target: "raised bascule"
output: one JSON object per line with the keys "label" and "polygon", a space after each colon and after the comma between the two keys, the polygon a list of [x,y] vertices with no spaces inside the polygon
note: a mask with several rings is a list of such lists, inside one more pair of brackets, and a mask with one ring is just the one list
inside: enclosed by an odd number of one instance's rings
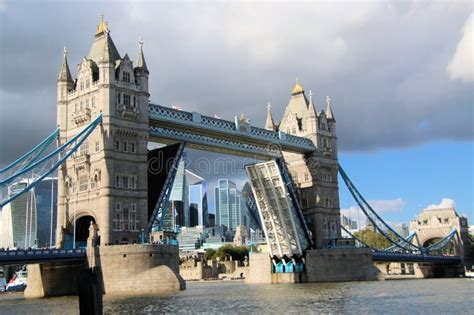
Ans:
{"label": "raised bascule", "polygon": [[[459,265],[464,257],[461,249],[453,256],[442,256],[442,250],[449,244],[456,243],[457,248],[462,248],[462,242],[456,231],[450,232],[431,245],[415,244],[413,235],[407,239],[396,233],[368,204],[338,164],[336,122],[329,97],[325,109],[317,112],[311,91],[307,97],[301,83],[297,81],[281,122],[276,124],[268,104],[265,128],[252,126],[243,115],[230,121],[150,103],[148,85],[149,72],[140,39],[135,65],[127,54],[121,56],[112,40],[107,24],[102,18],[97,28],[90,52],[77,65],[77,78],[73,79],[69,68],[66,50],[57,82],[57,130],[37,146],[0,172],[2,188],[29,177],[24,188],[1,196],[0,206],[4,206],[32,188],[45,177],[57,172],[58,177],[57,244],[58,249],[45,251],[33,250],[18,253],[0,252],[0,264],[13,263],[37,264],[30,272],[40,279],[30,286],[38,289],[31,296],[54,295],[57,278],[53,276],[57,271],[98,266],[102,271],[105,292],[123,292],[115,274],[127,266],[132,287],[143,276],[157,280],[146,287],[147,292],[162,292],[160,286],[172,291],[185,287],[179,279],[177,246],[165,245],[141,245],[137,247],[119,244],[144,243],[153,229],[160,228],[168,213],[168,200],[179,161],[185,148],[190,148],[253,158],[263,162],[245,166],[268,244],[269,254],[253,254],[250,260],[249,282],[265,282],[270,283],[312,281],[373,280],[381,278],[372,261],[413,262]],[[378,251],[363,245],[358,247],[341,238],[338,177],[339,172],[360,207],[379,232],[394,245],[387,250]],[[172,145],[161,151],[147,151],[150,142]],[[281,267],[292,275],[285,277],[277,274]],[[141,294],[145,289],[134,287],[131,291]],[[168,152],[165,160],[158,158],[164,151]],[[76,249],[87,246],[87,250]]]}

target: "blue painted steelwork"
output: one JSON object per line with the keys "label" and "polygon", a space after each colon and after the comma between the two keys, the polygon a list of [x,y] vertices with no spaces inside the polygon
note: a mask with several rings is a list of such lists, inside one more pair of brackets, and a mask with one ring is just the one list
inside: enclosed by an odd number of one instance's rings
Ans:
{"label": "blue painted steelwork", "polygon": [[344,171],[340,164],[339,166],[339,171],[345,183],[351,194],[358,204],[361,209],[370,221],[374,226],[387,240],[395,246],[403,250],[411,252],[417,251],[422,253],[424,250],[423,248],[412,244],[404,238],[396,231],[387,224],[372,208],[356,188],[352,182]]}
{"label": "blue painted steelwork", "polygon": [[[8,195],[0,201],[0,208],[17,198],[24,193],[30,190],[46,177],[50,175],[74,153],[78,150],[81,145],[102,121],[102,112],[90,123],[77,134],[64,144],[52,152],[48,154],[32,164],[4,180],[0,184],[0,189],[4,187],[10,183],[18,181],[22,179],[22,175],[25,175],[30,172],[34,178],[29,180],[26,186],[20,190],[16,190]],[[33,174],[36,169],[37,173]]]}
{"label": "blue painted steelwork", "polygon": [[33,249],[29,250],[22,250],[0,251],[0,265],[5,265],[32,264],[49,262],[72,261],[85,261],[87,256],[86,253],[86,249]]}
{"label": "blue painted steelwork", "polygon": [[[239,121],[233,122],[202,115],[199,113],[193,113],[174,109],[154,104],[149,104],[150,136],[180,141],[185,141],[189,144],[195,144],[224,149],[237,152],[242,152],[266,156],[271,158],[278,157],[282,149],[291,152],[307,153],[315,150],[315,146],[310,139],[286,134],[282,132],[276,132],[253,126],[246,126],[243,128],[239,128]],[[164,123],[168,125],[164,127]]]}
{"label": "blue painted steelwork", "polygon": [[52,142],[58,138],[60,129],[58,128],[54,131],[46,138],[40,143],[28,152],[23,155],[15,161],[9,165],[1,169],[0,170],[0,175],[17,167],[16,171],[12,171],[12,174],[8,175],[11,176],[15,174],[15,173],[24,169],[29,166],[49,147]]}
{"label": "blue painted steelwork", "polygon": [[457,230],[453,228],[451,232],[443,238],[439,240],[439,241],[425,248],[428,251],[440,251],[448,245],[454,238],[457,234]]}
{"label": "blue painted steelwork", "polygon": [[179,147],[177,153],[167,177],[164,185],[162,191],[161,191],[154,209],[149,221],[148,228],[148,233],[151,233],[156,221],[161,213],[161,218],[158,223],[158,230],[161,230],[162,228],[166,211],[164,211],[168,206],[169,199],[173,185],[177,172],[178,166],[184,151],[185,145],[183,141]]}
{"label": "blue painted steelwork", "polygon": [[299,226],[303,227],[304,235],[306,239],[309,248],[313,248],[313,243],[311,235],[305,219],[303,213],[299,200],[294,188],[293,181],[289,172],[287,168],[286,163],[283,157],[276,159],[276,161],[279,167],[283,180],[285,183],[290,194],[292,202],[297,213],[297,217],[299,218],[300,222]]}
{"label": "blue painted steelwork", "polygon": [[409,244],[412,244],[413,239],[416,237],[416,231],[412,231],[407,237],[405,242],[405,240],[401,240],[399,243],[399,246],[397,246],[393,245],[387,248],[383,249],[383,251],[391,251],[400,252],[402,247],[405,245],[407,245],[406,242],[409,242]]}

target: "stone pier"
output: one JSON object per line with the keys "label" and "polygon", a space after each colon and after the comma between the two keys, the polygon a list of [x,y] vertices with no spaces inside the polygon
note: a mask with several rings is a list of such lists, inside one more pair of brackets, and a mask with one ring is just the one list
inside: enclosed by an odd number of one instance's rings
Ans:
{"label": "stone pier", "polygon": [[267,253],[255,254],[250,255],[250,261],[249,274],[245,283],[254,284],[287,283],[319,282],[358,281],[371,281],[384,280],[384,276],[380,270],[374,266],[371,253],[369,249],[355,248],[341,248],[339,249],[327,249],[307,250],[305,260],[305,271],[300,273],[272,273],[272,265],[270,257]]}
{"label": "stone pier", "polygon": [[172,293],[185,289],[185,282],[179,274],[179,255],[177,246],[161,245],[140,245],[124,245],[89,247],[87,251],[87,261],[81,262],[63,262],[28,265],[28,284],[25,293],[25,298],[34,298],[71,295],[78,295],[78,282],[80,271],[86,268],[98,267],[101,275],[104,294],[137,295]]}

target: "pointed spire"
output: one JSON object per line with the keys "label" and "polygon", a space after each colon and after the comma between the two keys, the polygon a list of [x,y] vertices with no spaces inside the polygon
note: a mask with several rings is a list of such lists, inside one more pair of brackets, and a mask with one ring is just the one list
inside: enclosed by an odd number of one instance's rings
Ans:
{"label": "pointed spire", "polygon": [[104,16],[102,13],[100,22],[97,26],[96,31],[96,36],[101,34],[105,32],[108,32],[108,24],[106,20],[105,22]]}
{"label": "pointed spire", "polygon": [[332,111],[330,103],[331,100],[328,95],[326,99],[326,107],[325,112],[327,119],[331,119],[335,121],[334,115]]}
{"label": "pointed spire", "polygon": [[299,94],[299,93],[303,93],[304,91],[303,87],[298,78],[296,78],[296,82],[292,90],[292,95]]}
{"label": "pointed spire", "polygon": [[143,52],[143,45],[144,43],[141,37],[139,39],[139,48],[137,60],[137,64],[136,68],[142,70],[146,73],[148,74],[149,73],[145,60]]}
{"label": "pointed spire", "polygon": [[309,105],[308,111],[309,109],[309,118],[316,118],[317,116],[317,115],[313,101],[313,94],[311,90],[309,92]]}
{"label": "pointed spire", "polygon": [[69,67],[67,60],[67,50],[65,46],[63,49],[63,61],[60,72],[58,77],[58,81],[64,81],[70,83],[72,83],[73,82]]}
{"label": "pointed spire", "polygon": [[275,129],[275,125],[271,112],[271,106],[270,102],[268,102],[267,107],[267,116],[265,125],[265,129],[274,131]]}

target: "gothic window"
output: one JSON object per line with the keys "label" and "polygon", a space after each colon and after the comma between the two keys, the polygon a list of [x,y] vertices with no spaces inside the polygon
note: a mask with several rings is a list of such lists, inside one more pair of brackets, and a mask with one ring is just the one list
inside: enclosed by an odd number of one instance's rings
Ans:
{"label": "gothic window", "polygon": [[117,104],[121,104],[121,94],[119,91],[117,94]]}
{"label": "gothic window", "polygon": [[124,94],[123,97],[123,104],[127,106],[130,106],[131,102],[131,97],[130,95]]}
{"label": "gothic window", "polygon": [[81,100],[80,105],[80,110],[84,109],[83,108],[83,103]]}
{"label": "gothic window", "polygon": [[95,152],[99,152],[100,148],[100,143],[101,142],[97,141],[95,143]]}
{"label": "gothic window", "polygon": [[72,193],[76,193],[77,185],[76,181],[73,180],[71,184],[72,192]]}
{"label": "gothic window", "polygon": [[87,190],[88,188],[89,178],[86,176],[81,176],[79,180],[79,191],[82,192]]}
{"label": "gothic window", "polygon": [[326,124],[325,123],[321,123],[321,128],[322,130],[326,130]]}
{"label": "gothic window", "polygon": [[80,82],[80,90],[82,91],[84,88],[84,82],[82,79]]}
{"label": "gothic window", "polygon": [[117,175],[116,174],[115,183],[116,188],[121,188],[122,186],[122,180],[121,176]]}
{"label": "gothic window", "polygon": [[128,188],[128,176],[123,176],[122,179],[122,187],[124,188]]}
{"label": "gothic window", "polygon": [[90,189],[92,190],[96,188],[96,183],[93,177],[92,179],[91,177],[90,182]]}
{"label": "gothic window", "polygon": [[86,80],[86,88],[89,88],[90,84],[90,80],[88,77]]}
{"label": "gothic window", "polygon": [[120,141],[118,140],[116,140],[115,145],[115,149],[116,151],[120,151]]}
{"label": "gothic window", "polygon": [[133,96],[133,106],[136,107],[137,103],[137,101],[136,96]]}
{"label": "gothic window", "polygon": [[130,187],[128,188],[135,189],[136,189],[136,176],[131,176],[130,179]]}
{"label": "gothic window", "polygon": [[123,75],[123,81],[129,83],[130,83],[130,72],[125,72],[124,70]]}
{"label": "gothic window", "polygon": [[124,152],[128,152],[128,145],[127,141],[123,141],[123,150]]}
{"label": "gothic window", "polygon": [[82,145],[80,147],[80,153],[81,155],[85,155],[89,153],[89,149],[88,142],[87,140],[85,141],[84,141]]}
{"label": "gothic window", "polygon": [[136,142],[131,142],[130,147],[130,149],[131,153],[135,153],[136,152],[135,143]]}
{"label": "gothic window", "polygon": [[85,103],[85,107],[86,109],[89,108],[89,99],[86,99]]}
{"label": "gothic window", "polygon": [[444,221],[445,224],[448,224],[449,223],[449,219],[447,218],[445,218]]}
{"label": "gothic window", "polygon": [[126,206],[123,210],[123,222],[124,224],[123,229],[125,230],[129,230],[130,228],[130,223],[129,225],[130,219],[130,213],[128,208]]}
{"label": "gothic window", "polygon": [[91,104],[92,108],[95,108],[95,96],[92,96],[91,100]]}
{"label": "gothic window", "polygon": [[122,230],[123,228],[123,219],[122,212],[121,203],[117,202],[116,205],[114,223],[114,229],[117,230]]}
{"label": "gothic window", "polygon": [[307,173],[304,174],[304,179],[305,181],[309,181],[309,174]]}

